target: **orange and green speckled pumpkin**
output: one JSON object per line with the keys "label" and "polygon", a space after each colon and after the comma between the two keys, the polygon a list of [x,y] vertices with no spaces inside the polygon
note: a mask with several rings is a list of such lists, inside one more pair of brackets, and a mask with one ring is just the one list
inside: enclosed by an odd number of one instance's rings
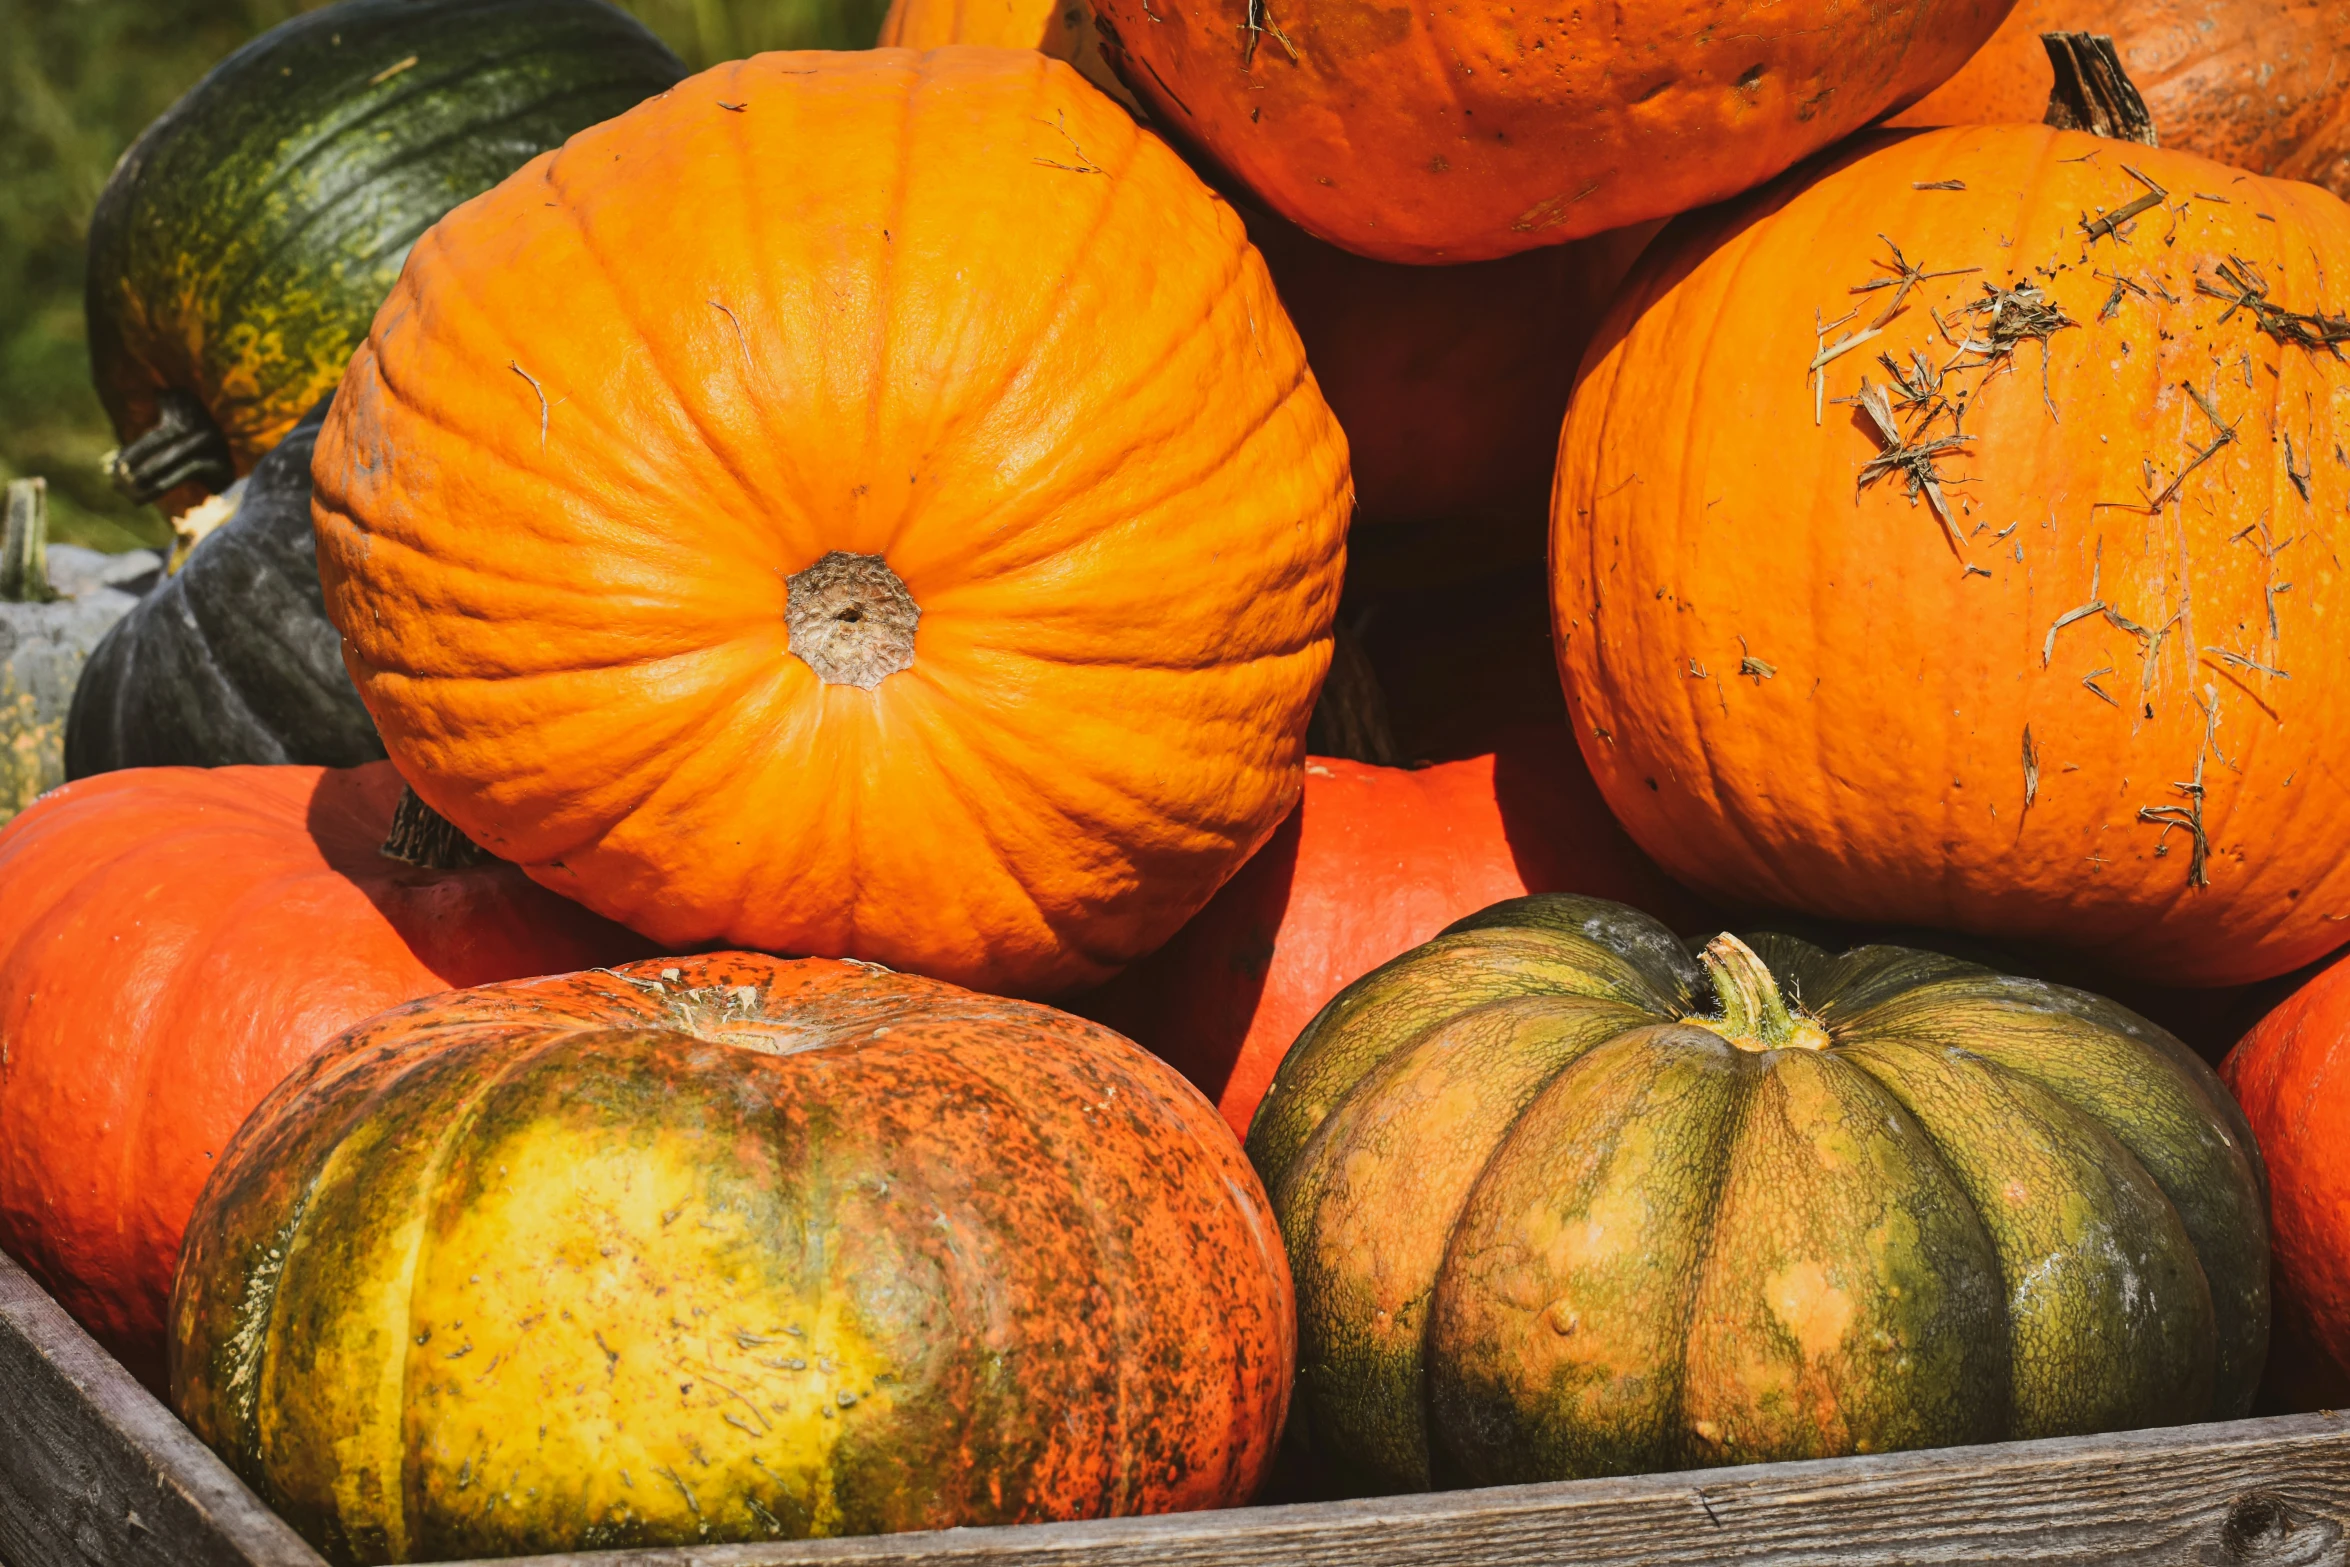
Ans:
{"label": "orange and green speckled pumpkin", "polygon": [[184,504],[244,473],[334,386],[417,237],[447,211],[571,134],[670,86],[685,70],[643,26],[603,0],[348,0],[290,19],[226,58],[138,139],[110,177],[91,219],[87,309],[95,386],[126,447],[125,476],[142,500],[165,493]]}
{"label": "orange and green speckled pumpkin", "polygon": [[2268,1330],[2268,1247],[2262,1167],[2244,1119],[2207,1067],[2161,1030],[2101,998],[1926,952],[1870,945],[1837,955],[1781,934],[1715,938],[1697,959],[1657,921],[1617,904],[1558,894],[1499,903],[1368,975],[1334,999],[1299,1038],[1258,1109],[1247,1144],[1279,1213],[1298,1287],[1300,1436],[1339,1488],[1370,1491],[1527,1481],[2079,1433],[2242,1416],[2260,1378]]}
{"label": "orange and green speckled pumpkin", "polygon": [[1264,1476],[1282,1423],[1294,1363],[1289,1276],[1262,1189],[1214,1110],[1168,1068],[1117,1035],[1064,1014],[862,965],[725,953],[455,991],[356,1026],[255,1112],[200,1201],[174,1293],[173,1396],[182,1416],[308,1537],[341,1561],[383,1561],[1009,1523],[1239,1505]]}
{"label": "orange and green speckled pumpkin", "polygon": [[539,881],[672,947],[724,945],[865,959],[995,991],[1041,994],[1099,980],[1167,939],[1272,832],[1300,792],[1307,721],[1328,662],[1350,500],[1344,443],[1243,224],[1165,146],[1063,64],[1032,52],[961,47],[770,55],[717,68],[574,140],[436,226],[417,249],[336,398],[313,461],[320,574],[349,668],[392,756],[428,805]]}

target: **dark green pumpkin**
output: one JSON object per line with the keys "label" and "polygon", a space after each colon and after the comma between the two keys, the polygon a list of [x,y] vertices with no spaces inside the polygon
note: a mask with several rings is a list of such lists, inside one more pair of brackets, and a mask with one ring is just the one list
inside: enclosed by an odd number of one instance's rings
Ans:
{"label": "dark green pumpkin", "polygon": [[1247,1140],[1282,1223],[1298,1290],[1301,1371],[1291,1428],[1333,1488],[1362,1492],[1531,1481],[2035,1437],[2239,1417],[2248,1411],[2265,1356],[2269,1308],[2265,1181],[2246,1123],[2207,1067],[2156,1026],[2099,997],[1927,952],[1867,945],[1838,956],[1783,934],[1717,939],[1697,958],[1654,919],[1600,900],[1546,895],[1495,905],[1349,986],[1308,1026],[1276,1075]]}
{"label": "dark green pumpkin", "polygon": [[65,763],[69,779],[139,766],[293,763],[342,767],[384,758],[385,751],[341,661],[339,635],[325,615],[310,518],[310,457],[328,405],[322,403],[273,449],[245,481],[234,514],[199,542],[177,573],[164,577],[100,641],[81,672],[66,726]]}
{"label": "dark green pumpkin", "polygon": [[418,236],[442,215],[580,129],[616,115],[682,78],[684,66],[642,26],[602,0],[346,0],[285,22],[230,55],[140,136],[112,173],[91,220],[87,281],[88,328],[97,390],[125,445],[116,477],[131,494],[179,509],[243,473],[336,383]]}

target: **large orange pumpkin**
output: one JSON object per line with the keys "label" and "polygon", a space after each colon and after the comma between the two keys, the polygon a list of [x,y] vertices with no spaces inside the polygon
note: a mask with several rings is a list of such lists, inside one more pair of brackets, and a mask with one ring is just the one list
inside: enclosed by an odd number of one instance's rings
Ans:
{"label": "large orange pumpkin", "polygon": [[315,459],[321,572],[352,675],[394,759],[429,805],[540,881],[663,941],[860,957],[996,990],[1039,993],[1097,980],[1166,939],[1272,831],[1298,796],[1306,721],[1327,663],[1349,501],[1344,445],[1240,220],[1164,146],[1062,64],[1031,53],[967,48],[770,55],[721,67],[574,139],[442,222],[420,243],[340,391]]}
{"label": "large orange pumpkin", "polygon": [[1374,9],[1349,0],[1097,0],[1096,13],[1111,62],[1156,118],[1202,149],[1275,210],[1320,237],[1368,257],[1427,264],[1495,258],[1673,214],[1744,190],[1941,83],[1995,30],[2014,0],[1895,0],[1867,7],[1840,0],[1701,0],[1681,6],[1572,7],[1535,14],[1504,6]]}
{"label": "large orange pumpkin", "polygon": [[1104,58],[1088,0],[892,0],[878,32],[878,47],[925,50],[951,44],[1035,49],[1073,65],[1088,81],[1133,110],[1139,107]]}
{"label": "large orange pumpkin", "polygon": [[2053,83],[2052,67],[2039,38],[2050,30],[2109,34],[2152,116],[2162,144],[2266,175],[2311,181],[2350,194],[2350,5],[2324,0],[2022,0],[2001,27],[1959,73],[1891,122],[1902,126],[2041,121]]}
{"label": "large orange pumpkin", "polygon": [[1566,693],[1592,774],[1631,834],[1672,874],[1727,899],[2072,948],[2126,975],[2187,986],[2245,983],[2300,967],[2350,936],[2350,718],[2337,673],[2350,665],[2350,604],[2339,564],[2350,497],[2350,366],[2323,342],[2350,330],[2350,208],[2316,187],[2248,176],[2190,155],[2022,125],[1874,135],[1740,203],[1678,221],[1643,256],[1593,350],[1563,433],[1553,535],[1554,607]]}
{"label": "large orange pumpkin", "polygon": [[2222,1078],[2238,1099],[2261,1148],[2269,1172],[2276,1322],[2266,1387],[2272,1404],[2289,1409],[2339,1408],[2350,1399],[2350,962],[2337,962],[2312,978],[2249,1031],[2221,1067]]}
{"label": "large orange pumpkin", "polygon": [[54,790],[0,830],[0,1182],[0,1243],[138,1376],[160,1387],[164,1368],[164,1309],[184,1226],[208,1174],[247,1114],[284,1075],[350,1024],[400,1002],[453,987],[639,956],[648,944],[495,864],[427,871],[380,854],[402,785],[390,766],[380,763],[342,771],[297,766],[141,769],[105,774]]}
{"label": "large orange pumpkin", "polygon": [[1496,752],[1415,770],[1312,757],[1301,804],[1262,851],[1164,948],[1075,1005],[1157,1051],[1213,1099],[1237,1134],[1241,1134],[1292,1043],[1325,1003],[1353,981],[1479,908],[1530,892],[1571,892],[1638,900],[1694,928],[1704,911],[1634,848],[1608,813],[1562,729],[1530,727],[1506,735]]}
{"label": "large orange pumpkin", "polygon": [[424,1000],[353,1028],[255,1111],[203,1196],[173,1298],[174,1404],[298,1528],[339,1560],[414,1560],[1014,1523],[1240,1505],[1269,1469],[1290,1392],[1294,1347],[1289,1275],[1265,1195],[1234,1139],[1188,1085],[1131,1043],[1063,1013],[856,964],[726,953],[479,988]]}

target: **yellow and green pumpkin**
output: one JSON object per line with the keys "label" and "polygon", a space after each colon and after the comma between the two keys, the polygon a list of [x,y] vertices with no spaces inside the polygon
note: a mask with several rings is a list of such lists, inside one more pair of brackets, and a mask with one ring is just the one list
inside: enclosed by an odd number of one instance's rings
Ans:
{"label": "yellow and green pumpkin", "polygon": [[1364,977],[1332,1000],[1298,1039],[1257,1111],[1247,1144],[1278,1211],[1297,1286],[1300,1361],[1295,1432],[1331,1487],[1361,1492],[1520,1482],[2050,1436],[2238,1417],[2248,1412],[2265,1357],[2270,1302],[2265,1177],[2242,1115],[2206,1066],[2163,1031],[2104,999],[1930,952],[1867,945],[1838,955],[1786,935],[1718,936],[1696,956],[1657,921],[1617,903],[1553,894],[1499,903]]}

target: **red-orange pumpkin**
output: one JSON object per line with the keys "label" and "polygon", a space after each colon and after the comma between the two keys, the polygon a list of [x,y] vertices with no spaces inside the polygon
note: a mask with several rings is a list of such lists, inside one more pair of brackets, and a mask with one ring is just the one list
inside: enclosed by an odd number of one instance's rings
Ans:
{"label": "red-orange pumpkin", "polygon": [[1318,236],[1368,257],[1423,263],[1490,259],[1669,215],[1743,191],[1942,82],[1995,30],[2014,0],[1774,0],[1698,0],[1678,5],[1370,7],[1353,0],[1097,0],[1104,52],[1155,118],[1202,148],[1276,211]]}
{"label": "red-orange pumpkin", "polygon": [[2165,147],[2191,151],[2259,174],[2310,181],[2350,195],[2350,9],[2333,0],[2023,0],[1961,71],[1890,123],[1912,126],[2041,121],[2053,84],[2053,70],[2040,39],[2048,31],[2083,31],[2111,36]]}
{"label": "red-orange pumpkin", "polygon": [[2350,962],[2335,961],[2258,1023],[2221,1065],[2221,1076],[2240,1103],[2263,1153],[2269,1176],[2276,1325],[2265,1387],[2271,1404],[2288,1409],[2338,1408],[2350,1402]]}
{"label": "red-orange pumpkin", "polygon": [[193,1220],[173,1304],[175,1405],[298,1528],[340,1560],[408,1560],[1013,1523],[1239,1505],[1271,1464],[1295,1364],[1290,1279],[1266,1198],[1239,1146],[1198,1093],[1132,1043],[1066,1014],[864,965],[729,952],[486,987],[423,1000],[353,1028],[268,1100],[241,1130]]}
{"label": "red-orange pumpkin", "polygon": [[291,766],[123,770],[63,786],[0,829],[0,1201],[0,1242],[104,1344],[152,1386],[162,1384],[164,1308],[183,1229],[207,1174],[246,1115],[288,1071],[350,1024],[400,1002],[443,989],[639,956],[648,944],[494,863],[447,871],[423,870],[380,855],[402,781],[382,763],[343,771]]}
{"label": "red-orange pumpkin", "polygon": [[442,816],[543,883],[673,946],[725,944],[870,959],[995,991],[1041,993],[1097,981],[1165,940],[1268,837],[1298,796],[1306,723],[1327,663],[1350,503],[1343,442],[1242,223],[1166,147],[1064,65],[1032,52],[965,48],[772,55],[721,67],[579,136],[443,221],[420,242],[337,397],[314,459],[320,573],[355,683],[402,772]]}
{"label": "red-orange pumpkin", "polygon": [[1602,803],[1565,730],[1516,730],[1493,753],[1416,770],[1313,757],[1301,805],[1260,853],[1163,949],[1076,1005],[1166,1057],[1216,1102],[1236,1133],[1242,1133],[1291,1043],[1326,1002],[1354,980],[1480,907],[1529,892],[1570,891],[1638,901],[1692,928],[1704,922],[1702,907],[1663,876],[1624,835]]}

